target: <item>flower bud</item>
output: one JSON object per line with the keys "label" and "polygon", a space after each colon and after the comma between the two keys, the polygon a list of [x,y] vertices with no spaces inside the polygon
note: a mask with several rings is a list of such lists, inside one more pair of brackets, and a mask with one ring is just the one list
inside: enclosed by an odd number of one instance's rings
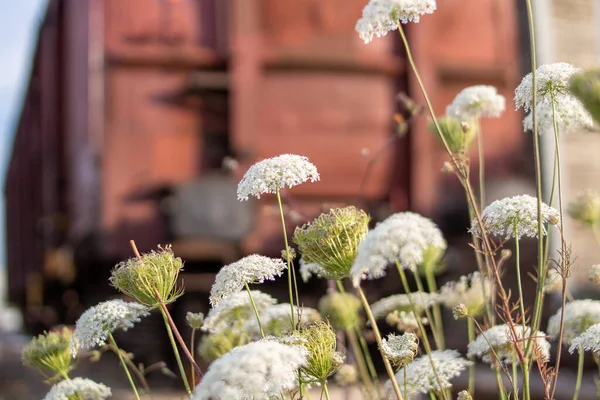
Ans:
{"label": "flower bud", "polygon": [[578,194],[572,203],[570,203],[568,207],[568,214],[574,219],[591,226],[597,223],[600,218],[600,194],[588,189]]}
{"label": "flower bud", "polygon": [[48,371],[56,374],[56,378],[63,378],[73,368],[72,364],[73,358],[71,354],[71,343],[72,333],[69,328],[63,327],[62,329],[42,334],[31,340],[22,350],[22,360],[23,364],[30,367]]}
{"label": "flower bud", "polygon": [[189,326],[193,329],[199,329],[203,326],[204,320],[204,314],[202,313],[197,313],[187,312],[186,316],[186,320]]}
{"label": "flower bud", "polygon": [[321,298],[318,305],[319,312],[326,318],[327,318],[334,328],[347,331],[357,326],[359,322],[359,312],[361,308],[361,302],[357,297],[349,293],[344,293],[334,292],[326,295]]}
{"label": "flower bud", "polygon": [[466,390],[462,390],[464,391],[459,392],[457,398],[457,400],[472,400],[472,398],[468,391]]}
{"label": "flower bud", "polygon": [[456,319],[464,318],[468,316],[469,315],[467,306],[466,305],[461,303],[454,307],[452,311],[453,317]]}
{"label": "flower bud", "polygon": [[337,384],[341,386],[345,386],[353,384],[357,382],[358,378],[358,372],[355,366],[350,364],[343,364],[338,370],[335,374],[334,379]]}
{"label": "flower bud", "polygon": [[589,280],[595,284],[600,284],[600,264],[592,265],[589,275]]}

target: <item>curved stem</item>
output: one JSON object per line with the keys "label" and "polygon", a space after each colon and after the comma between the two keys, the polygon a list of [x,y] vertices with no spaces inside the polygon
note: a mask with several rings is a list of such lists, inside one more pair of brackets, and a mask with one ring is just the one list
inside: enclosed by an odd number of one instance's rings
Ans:
{"label": "curved stem", "polygon": [[170,342],[175,356],[180,373],[182,379],[187,392],[191,397],[192,393],[182,362],[173,333],[166,314],[162,307],[160,308],[165,324]]}
{"label": "curved stem", "polygon": [[251,304],[255,314],[259,329],[262,338],[264,338],[264,333],[260,319],[259,314],[257,309],[252,295],[249,287],[247,283],[245,283],[245,287],[249,296]]}
{"label": "curved stem", "polygon": [[383,360],[384,365],[389,378],[396,396],[398,400],[403,400],[403,397],[401,393],[397,382],[391,365],[389,361],[385,355],[382,350],[382,338],[375,319],[373,315],[367,299],[361,287],[359,285],[356,289],[358,293],[368,318],[371,324],[376,341]]}
{"label": "curved stem", "polygon": [[137,400],[141,400],[140,399],[135,383],[133,381],[132,377],[126,364],[121,353],[121,351],[116,342],[112,334],[112,333],[109,332],[109,339],[112,343],[112,344],[115,348],[119,359],[121,364],[125,371],[128,380]]}
{"label": "curved stem", "polygon": [[287,233],[285,225],[285,221],[281,199],[280,192],[278,188],[276,192],[280,214],[282,226],[285,245],[287,266],[288,266],[288,285],[290,302],[291,312],[291,319],[293,330],[296,331],[294,303],[293,292],[292,275],[294,272],[291,265],[289,246],[287,237]]}
{"label": "curved stem", "polygon": [[[469,373],[468,390],[470,394],[475,395],[475,365],[473,362],[473,365],[469,366]],[[469,343],[473,342],[475,339],[475,329],[474,324],[471,318],[467,318],[468,339]],[[474,356],[470,356],[469,360],[474,362]]]}
{"label": "curved stem", "polygon": [[[420,318],[418,316],[416,311],[416,307],[411,295],[407,279],[404,271],[398,261],[396,261],[396,266],[398,270],[402,283],[404,289],[407,295],[411,308],[412,312],[413,312],[423,339],[425,351],[429,358],[435,378],[439,387],[442,388],[444,387],[440,378],[435,364],[431,355],[432,351],[428,337]],[[442,391],[443,398],[447,400],[446,392]]]}
{"label": "curved stem", "polygon": [[479,169],[479,173],[480,209],[482,212],[486,205],[485,198],[485,157],[484,150],[479,118],[475,118],[475,129],[476,137],[478,145]]}
{"label": "curved stem", "polygon": [[582,381],[583,370],[584,364],[585,354],[584,349],[580,347],[578,350],[578,363],[577,374],[575,390],[573,397],[573,400],[578,400],[579,395]]}
{"label": "curved stem", "polygon": [[[439,340],[437,343],[438,350],[445,350],[445,343],[443,323],[440,304],[441,303],[437,302],[432,306],[433,310],[433,315],[435,322],[435,331],[437,331],[437,335]],[[430,293],[437,293],[438,291],[436,280],[433,272],[430,267],[425,270],[425,277],[427,282],[428,288]]]}

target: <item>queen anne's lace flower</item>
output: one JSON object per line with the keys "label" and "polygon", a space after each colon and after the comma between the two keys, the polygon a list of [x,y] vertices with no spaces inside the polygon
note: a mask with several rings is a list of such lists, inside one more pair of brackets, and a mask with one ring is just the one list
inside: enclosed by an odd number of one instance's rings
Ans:
{"label": "queen anne's lace flower", "polygon": [[297,387],[298,369],[306,365],[307,352],[301,346],[290,346],[271,340],[262,340],[235,348],[212,363],[200,383],[196,388],[192,400],[224,399],[252,400],[257,399],[280,399],[283,394]]}
{"label": "queen anne's lace flower", "polygon": [[54,385],[46,395],[43,400],[69,400],[75,398],[82,400],[104,400],[112,395],[110,388],[102,384],[97,383],[91,380],[77,377],[69,380],[64,380]]}
{"label": "queen anne's lace flower", "polygon": [[361,38],[365,43],[369,43],[374,36],[381,37],[387,34],[388,31],[392,31],[398,29],[398,22],[406,23],[411,22],[418,23],[421,15],[430,14],[436,10],[436,0],[371,0],[363,10],[362,16],[358,21],[355,28]]}
{"label": "queen anne's lace flower", "polygon": [[417,355],[419,346],[417,336],[412,333],[405,333],[401,335],[390,334],[382,340],[381,349],[382,353],[393,363],[396,365],[406,365],[413,361],[414,357]]}
{"label": "queen anne's lace flower", "polygon": [[[265,335],[271,335],[278,336],[285,332],[293,330],[291,315],[291,307],[289,303],[282,303],[271,306],[261,314],[261,322]],[[318,311],[309,307],[300,307],[294,306],[294,322],[300,326],[308,325],[319,320],[321,317]],[[260,337],[260,331],[256,319],[247,319],[244,330],[252,337]]]}
{"label": "queen anne's lace flower", "polygon": [[387,265],[397,261],[405,268],[415,269],[423,262],[426,251],[431,248],[435,248],[445,251],[446,243],[439,228],[431,220],[411,212],[395,213],[379,224],[365,236],[359,245],[357,256],[350,271],[354,285],[358,286],[361,280],[368,279],[375,279],[384,276]]}
{"label": "queen anne's lace flower", "polygon": [[592,283],[596,284],[600,284],[600,264],[596,264],[591,266],[589,273],[589,279]]}
{"label": "queen anne's lace flower", "polygon": [[[593,126],[593,120],[591,116],[578,99],[570,95],[561,95],[556,97],[555,102],[555,112],[553,117],[552,103],[539,102],[536,111],[536,116],[538,120],[538,132],[541,133],[545,130],[554,129],[554,117],[556,120],[557,128],[559,132],[566,132],[582,128],[589,128]],[[533,131],[533,113],[531,112],[523,119],[523,127],[524,131]]]}
{"label": "queen anne's lace flower", "polygon": [[[438,351],[440,350],[431,352],[431,359],[429,355],[424,355],[399,370],[395,376],[399,386],[403,391],[404,385],[404,372],[406,369],[406,384],[407,394],[410,399],[418,393],[426,394],[433,391],[438,393],[445,389],[450,389],[452,386],[450,380],[458,376],[469,366],[474,363],[463,358],[457,350],[450,350]],[[391,389],[391,384],[388,379],[386,386],[386,392],[390,395]],[[432,366],[432,361],[437,373],[437,378]],[[395,398],[395,396],[388,395],[388,398]]]}
{"label": "queen anne's lace flower", "polygon": [[[202,330],[215,333],[239,323],[238,321],[243,320],[255,319],[255,312],[251,302],[250,297],[247,291],[239,291],[221,301],[213,308],[209,311],[202,326]],[[260,315],[270,307],[276,303],[276,299],[267,294],[257,290],[252,290],[251,293],[257,310]]]}
{"label": "queen anne's lace flower", "polygon": [[555,269],[548,270],[543,289],[545,293],[558,293],[562,291],[563,285],[563,278],[561,274]]}
{"label": "queen anne's lace flower", "polygon": [[132,327],[144,317],[149,315],[148,308],[142,304],[115,299],[100,303],[90,308],[82,314],[76,323],[71,342],[71,351],[74,357],[80,348],[91,348],[95,346],[101,346],[105,344],[109,334],[116,330],[121,329],[125,331]]}
{"label": "queen anne's lace flower", "polygon": [[313,263],[308,263],[301,257],[299,264],[300,264],[299,269],[300,275],[305,284],[312,276],[316,276],[318,278],[322,278],[327,273],[324,268],[317,264]]}
{"label": "queen anne's lace flower", "polygon": [[[478,356],[485,362],[493,365],[494,358],[497,356],[499,361],[509,364],[516,360],[517,354],[514,346],[519,346],[523,351],[531,330],[527,326],[524,334],[523,326],[519,325],[514,326],[514,335],[509,326],[505,325],[497,325],[478,335],[476,339],[468,345],[468,358]],[[540,361],[548,361],[549,357],[550,343],[545,339],[546,334],[542,331],[538,331],[535,336],[535,342],[536,350],[533,355]],[[493,348],[493,353],[489,347]]]}
{"label": "queen anne's lace flower", "polygon": [[[412,311],[410,302],[407,294],[396,294],[380,299],[371,305],[371,310],[374,317],[376,319],[382,318],[395,311]],[[410,295],[418,314],[422,313],[426,308],[430,307],[438,302],[440,298],[437,293],[415,292]]]}
{"label": "queen anne's lace flower", "polygon": [[275,259],[255,254],[243,258],[231,264],[224,266],[219,272],[211,289],[210,299],[211,305],[216,306],[222,299],[226,298],[243,289],[246,284],[262,283],[267,280],[273,280],[277,277],[282,275],[283,271],[287,266],[281,259]]}
{"label": "queen anne's lace flower", "polygon": [[440,291],[440,300],[447,308],[452,309],[460,304],[465,304],[468,314],[475,316],[479,316],[485,309],[485,296],[491,296],[491,283],[489,279],[481,276],[480,272],[475,272],[467,276],[461,276],[459,280],[455,282],[449,282],[443,286]]}
{"label": "queen anne's lace flower", "polygon": [[310,180],[312,182],[319,181],[320,177],[316,167],[309,161],[307,157],[290,154],[284,154],[279,156],[263,160],[251,166],[238,185],[237,194],[239,201],[247,200],[250,196],[254,196],[258,198],[263,194],[274,193],[278,190],[286,187],[290,188]]}
{"label": "queen anne's lace flower", "polygon": [[[577,300],[567,303],[564,310],[563,344],[566,346],[570,344],[574,338],[580,335],[591,326],[600,322],[600,301],[588,299]],[[558,338],[561,320],[561,307],[548,321],[548,333],[553,339]]]}
{"label": "queen anne's lace flower", "polygon": [[[529,237],[537,237],[538,231],[537,198],[527,195],[521,195],[519,196],[509,197],[495,201],[485,208],[482,214],[483,223],[487,231],[492,234],[499,237],[503,237],[507,240],[516,236],[520,238],[524,236]],[[559,211],[542,203],[542,215],[543,223],[557,225],[559,224]],[[471,224],[471,228],[475,233],[480,234],[478,221],[474,219]],[[544,226],[542,235],[546,235],[546,230]]]}
{"label": "queen anne's lace flower", "polygon": [[458,94],[450,105],[446,108],[446,114],[451,117],[461,120],[467,120],[484,117],[489,118],[495,118],[499,117],[506,107],[505,97],[497,93],[497,89],[493,86],[485,85],[478,85],[465,88]]}
{"label": "queen anne's lace flower", "polygon": [[593,325],[584,331],[581,335],[576,337],[572,341],[568,352],[572,353],[576,350],[583,348],[584,351],[591,351],[596,354],[600,354],[600,323]]}
{"label": "queen anne's lace flower", "polygon": [[[570,94],[568,87],[571,77],[580,70],[567,63],[560,63],[542,65],[536,70],[537,90],[537,102],[536,113],[540,130],[553,127],[552,102],[554,98],[557,123],[560,130],[566,130],[581,127],[588,127],[593,125],[593,120],[580,101]],[[533,101],[533,76],[529,72],[515,90],[515,104],[517,109],[522,108],[527,112],[532,109]],[[532,113],[523,120],[524,130],[533,130]]]}

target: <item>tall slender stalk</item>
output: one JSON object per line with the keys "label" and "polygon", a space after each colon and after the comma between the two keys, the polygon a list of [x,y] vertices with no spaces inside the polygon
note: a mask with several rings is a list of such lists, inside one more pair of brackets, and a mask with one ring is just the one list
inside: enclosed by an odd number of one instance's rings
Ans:
{"label": "tall slender stalk", "polygon": [[[430,322],[434,339],[435,344],[437,349],[442,350],[444,349],[443,333],[443,329],[438,329],[438,320],[435,315],[434,317],[428,307],[425,307],[425,312],[426,316]],[[418,291],[425,292],[423,284],[420,276],[417,270],[412,269],[411,271],[414,275],[417,286]],[[407,291],[407,295],[409,294]],[[416,318],[416,311],[415,316]],[[441,314],[440,319],[441,321]]]}
{"label": "tall slender stalk", "polygon": [[480,209],[482,212],[485,207],[486,202],[485,199],[485,156],[483,144],[483,138],[481,132],[480,120],[477,117],[475,120],[475,129],[476,137],[478,145],[478,154],[479,162],[478,166],[479,172],[479,185],[480,197],[479,195]]}
{"label": "tall slender stalk", "polygon": [[[290,302],[291,312],[291,320],[294,331],[296,331],[294,303],[293,290],[292,275],[295,274],[291,264],[291,260],[288,241],[284,215],[280,192],[278,187],[276,192],[281,220],[282,226],[285,245],[286,255],[286,260],[288,268],[288,285]],[[297,291],[296,287],[296,296],[298,299]]]}
{"label": "tall slender stalk", "polygon": [[518,379],[518,363],[516,359],[513,359],[511,364],[512,368],[513,389],[513,396],[514,400],[519,398]]}
{"label": "tall slender stalk", "polygon": [[[396,262],[396,266],[400,276],[402,283],[404,289],[406,293],[413,313],[417,322],[423,341],[425,351],[429,358],[431,363],[432,369],[438,385],[441,389],[444,387],[437,371],[435,364],[431,355],[432,351],[430,343],[428,338],[427,333],[420,319],[417,314],[417,310],[414,302],[410,293],[410,290],[406,276],[402,267],[397,260]],[[442,391],[443,398],[447,400],[446,392]]]}
{"label": "tall slender stalk", "polygon": [[161,314],[162,314],[167,331],[170,342],[174,353],[179,370],[182,379],[186,390],[188,394],[191,398],[192,393],[179,352],[177,346],[171,327],[168,320],[167,315],[163,309],[164,308],[160,308]]}
{"label": "tall slender stalk", "polygon": [[[437,333],[439,340],[437,346],[439,350],[445,350],[445,341],[443,323],[440,303],[436,302],[432,307],[433,311],[433,315],[435,322],[435,329]],[[434,273],[432,269],[429,268],[425,270],[425,276],[428,287],[430,293],[437,293],[438,291],[436,280]]]}
{"label": "tall slender stalk", "polygon": [[389,361],[385,355],[382,350],[382,340],[381,335],[367,299],[361,287],[359,285],[356,289],[372,327],[375,338],[384,363],[385,368],[391,383],[396,396],[398,400],[403,400],[403,397],[401,393],[397,382],[395,376],[394,372],[391,365]]}
{"label": "tall slender stalk", "polygon": [[517,276],[517,281],[519,296],[519,300],[520,310],[522,318],[522,324],[525,333],[526,319],[524,301],[522,286],[522,281],[520,265],[520,253],[519,238],[518,225],[516,224],[514,225],[515,247],[515,260]]}
{"label": "tall slender stalk", "polygon": [[584,349],[581,346],[578,350],[578,362],[577,375],[574,395],[573,396],[573,400],[578,400],[582,381],[582,379],[585,355]]}
{"label": "tall slender stalk", "polygon": [[328,390],[326,381],[324,381],[322,382],[323,388],[323,393],[324,393],[327,400],[330,400],[330,396]]}
{"label": "tall slender stalk", "polygon": [[[192,328],[191,336],[190,341],[190,350],[192,358],[194,358],[195,346],[195,335],[196,329]],[[191,377],[192,385],[196,385],[195,369],[193,365],[191,365],[190,368]]]}
{"label": "tall slender stalk", "polygon": [[112,334],[112,333],[109,332],[109,340],[115,348],[119,359],[125,371],[128,380],[137,400],[141,400],[140,399],[135,383],[133,381],[132,377],[126,364],[121,353],[120,349],[117,344]]}
{"label": "tall slender stalk", "polygon": [[[473,365],[469,366],[469,373],[468,390],[471,395],[475,397],[475,369],[476,367],[474,362],[476,357],[472,356],[468,360],[473,361]],[[468,338],[469,344],[475,340],[475,329],[474,324],[471,318],[467,318],[467,322]]]}
{"label": "tall slender stalk", "polygon": [[250,301],[255,314],[259,329],[260,330],[261,338],[264,338],[264,333],[262,325],[260,319],[259,314],[257,309],[251,292],[249,287],[247,283],[245,283],[245,287],[249,296]]}

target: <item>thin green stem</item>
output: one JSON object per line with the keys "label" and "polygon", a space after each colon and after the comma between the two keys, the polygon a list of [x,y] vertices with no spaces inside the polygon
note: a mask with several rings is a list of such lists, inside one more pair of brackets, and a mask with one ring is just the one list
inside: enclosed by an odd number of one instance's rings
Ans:
{"label": "thin green stem", "polygon": [[121,353],[120,349],[117,344],[112,334],[112,333],[109,332],[109,339],[112,344],[115,348],[119,359],[121,364],[125,371],[128,380],[137,400],[141,400],[140,399],[135,383],[133,381],[132,377],[126,364]]}
{"label": "thin green stem", "polygon": [[[472,356],[468,359],[474,363],[469,366],[469,373],[468,390],[471,395],[475,396],[475,371],[476,365],[475,367],[474,360],[475,356]],[[471,318],[467,318],[468,340],[471,344],[475,339],[475,327],[473,322]]]}
{"label": "thin green stem", "polygon": [[[440,303],[437,302],[432,306],[433,310],[433,316],[435,321],[435,325],[434,327],[438,337],[437,346],[439,350],[445,350],[445,342],[443,324]],[[430,268],[425,269],[425,277],[427,282],[428,288],[430,293],[437,293],[438,291],[436,280],[433,270]]]}
{"label": "thin green stem", "polygon": [[[439,337],[439,331],[437,325],[437,320],[431,313],[428,306],[424,310],[426,316],[430,322],[434,339],[435,344],[437,349],[443,350],[443,333],[441,334],[442,338]],[[418,271],[414,269],[411,270],[415,278],[416,285],[419,292],[425,292],[423,284],[420,276]],[[414,309],[415,317],[417,317],[417,310]]]}
{"label": "thin green stem", "polygon": [[[190,351],[192,358],[194,358],[195,350],[195,335],[196,329],[192,328],[191,336],[190,341]],[[190,366],[191,378],[192,384],[194,385],[196,384],[195,373],[195,369],[193,365]]]}
{"label": "thin green stem", "polygon": [[330,396],[328,390],[326,381],[323,381],[322,383],[323,387],[323,391],[327,400],[330,400]]}
{"label": "thin green stem", "polygon": [[356,333],[352,327],[346,331],[352,350],[356,357],[356,361],[359,371],[362,380],[368,393],[372,394],[375,398],[379,398],[379,394],[375,387],[366,365],[363,353],[362,353]]}
{"label": "thin green stem", "polygon": [[294,303],[293,295],[292,282],[292,276],[293,272],[291,262],[289,247],[286,229],[282,203],[279,188],[276,192],[280,214],[282,226],[285,245],[287,266],[288,268],[288,285],[290,302],[291,312],[291,320],[294,331],[296,331]]}
{"label": "thin green stem", "polygon": [[525,329],[526,319],[524,301],[522,286],[522,281],[520,265],[520,255],[519,236],[518,227],[516,223],[514,227],[515,247],[515,258],[517,278],[517,283],[518,287],[519,297],[520,313],[521,311],[523,329]]}
{"label": "thin green stem", "polygon": [[494,368],[495,376],[499,393],[499,396],[500,400],[507,400],[501,375],[498,369],[499,368]]}
{"label": "thin green stem", "polygon": [[252,294],[249,287],[247,283],[245,283],[245,287],[249,296],[250,301],[255,314],[258,325],[260,332],[262,338],[264,338],[264,333],[257,308],[254,301]]}
{"label": "thin green stem", "polygon": [[580,347],[578,350],[578,363],[577,374],[575,390],[573,397],[573,400],[578,400],[579,395],[582,381],[582,378],[584,366],[585,353],[583,348]]}
{"label": "thin green stem", "polygon": [[382,350],[382,340],[381,335],[367,299],[361,287],[359,285],[356,289],[364,309],[371,324],[374,335],[380,352],[382,357],[385,368],[393,388],[395,394],[398,400],[403,400],[403,397],[401,393],[397,382],[395,376],[394,372],[391,365],[389,361],[385,355]]}
{"label": "thin green stem", "polygon": [[404,366],[403,369],[403,377],[404,379],[403,384],[404,396],[407,400],[408,399],[407,392],[407,375],[406,366]]}
{"label": "thin green stem", "polygon": [[515,400],[519,398],[518,381],[518,363],[516,359],[513,359],[511,365],[512,363],[512,370],[513,390],[513,397]]}
{"label": "thin green stem", "polygon": [[165,312],[162,307],[160,310],[164,320],[168,335],[176,360],[180,373],[182,379],[187,392],[191,396],[192,394],[186,374],[177,346],[169,321]]}
{"label": "thin green stem", "polygon": [[[402,283],[404,289],[410,304],[412,312],[414,313],[423,341],[425,351],[429,358],[431,363],[433,373],[440,388],[444,387],[440,378],[436,367],[431,354],[432,352],[429,340],[425,329],[416,311],[417,311],[415,304],[410,293],[410,290],[406,276],[402,267],[397,260],[396,262],[396,266],[400,276]],[[446,392],[442,392],[443,398],[447,400]]]}
{"label": "thin green stem", "polygon": [[475,130],[478,147],[479,169],[479,184],[480,198],[479,196],[480,204],[480,209],[482,212],[486,205],[485,196],[485,156],[483,144],[483,139],[481,131],[479,118],[475,118]]}

